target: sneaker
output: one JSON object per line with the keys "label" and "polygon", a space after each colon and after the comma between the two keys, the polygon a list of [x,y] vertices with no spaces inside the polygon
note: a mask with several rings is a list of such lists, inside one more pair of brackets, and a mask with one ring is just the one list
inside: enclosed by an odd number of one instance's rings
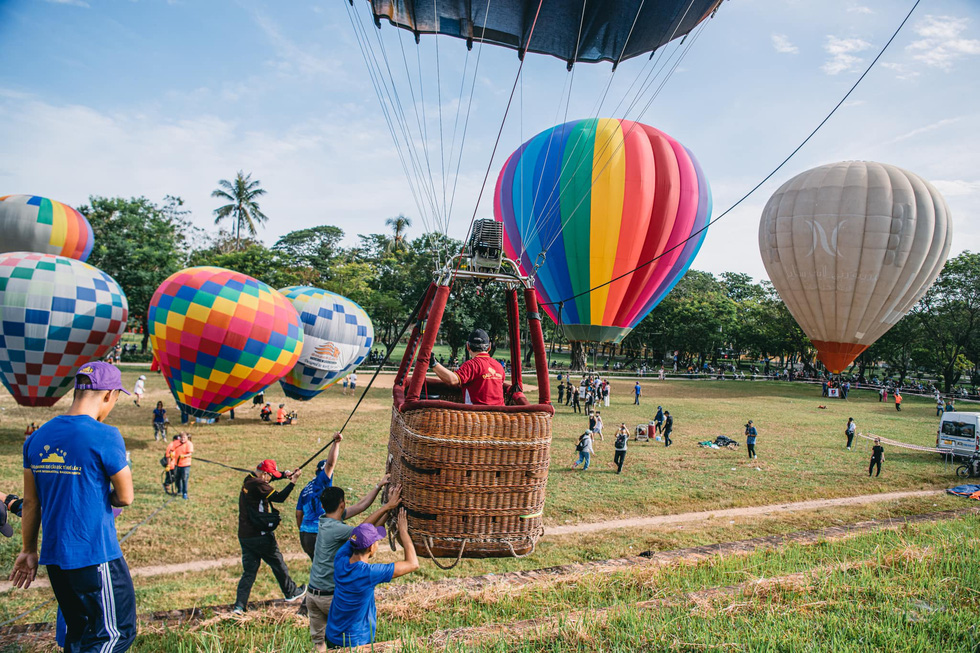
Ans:
{"label": "sneaker", "polygon": [[294,596],[290,597],[285,597],[285,602],[292,602],[297,600],[305,596],[307,592],[307,587],[305,584],[297,587],[297,592]]}
{"label": "sneaker", "polygon": [[246,609],[241,606],[237,605],[235,605],[232,610],[232,614],[236,615],[240,615],[245,613]]}
{"label": "sneaker", "polygon": [[188,497],[187,493],[183,493],[182,496],[183,499],[186,500],[188,499]]}

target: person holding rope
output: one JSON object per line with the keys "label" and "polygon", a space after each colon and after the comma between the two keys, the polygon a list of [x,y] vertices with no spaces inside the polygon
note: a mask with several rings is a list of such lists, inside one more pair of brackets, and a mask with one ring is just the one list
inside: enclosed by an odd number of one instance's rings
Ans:
{"label": "person holding rope", "polygon": [[[238,614],[244,613],[247,608],[248,599],[260,565],[263,561],[270,566],[288,603],[302,598],[306,593],[306,586],[297,586],[290,577],[289,572],[278,546],[274,531],[280,523],[280,516],[273,504],[285,502],[295,486],[295,481],[301,470],[296,470],[288,474],[279,471],[274,460],[267,459],[261,462],[252,474],[244,479],[239,496],[239,521],[238,536],[242,552],[243,573],[238,585],[233,613]],[[276,492],[269,481],[284,478],[289,479],[289,484],[282,490]]]}
{"label": "person holding rope", "polygon": [[[49,421],[26,441],[23,448],[24,499],[22,509],[22,550],[15,562],[11,576],[14,586],[27,589],[36,577],[38,564],[46,565],[50,584],[67,626],[65,649],[120,653],[129,650],[137,633],[135,595],[132,580],[116,532],[113,509],[130,505],[134,498],[132,475],[126,456],[125,444],[118,429],[104,423],[124,390],[119,369],[105,362],[93,362],[82,366],[76,375],[73,400],[68,412]],[[39,531],[45,535],[38,555]]]}
{"label": "person holding rope", "polygon": [[[334,569],[337,552],[349,540],[355,529],[343,523],[347,519],[361,513],[372,505],[382,488],[389,483],[387,474],[360,502],[348,508],[343,488],[337,487],[326,488],[318,498],[323,512],[318,523],[319,532],[309,578],[306,605],[310,619],[310,633],[315,649],[319,652],[326,651],[325,632],[335,590]],[[400,503],[400,487],[396,486],[391,491],[385,504],[366,519],[364,523],[380,527],[391,511],[396,509]]]}
{"label": "person holding rope", "polygon": [[320,519],[324,512],[320,499],[323,492],[332,486],[332,480],[340,452],[340,444],[343,439],[342,433],[338,432],[334,437],[332,446],[326,458],[317,464],[315,476],[301,491],[296,506],[296,522],[298,527],[301,546],[304,552],[313,560],[319,528]]}
{"label": "person holding rope", "polygon": [[503,366],[489,355],[490,340],[488,334],[482,329],[473,329],[466,343],[466,350],[472,357],[463,363],[456,372],[451,371],[438,362],[434,362],[433,370],[438,378],[444,383],[453,387],[461,387],[464,395],[464,403],[474,405],[504,405],[503,383],[504,377]]}
{"label": "person holding rope", "polygon": [[182,432],[178,434],[179,439],[177,444],[172,451],[171,458],[171,465],[170,469],[173,473],[174,482],[176,486],[175,490],[175,494],[181,494],[184,500],[188,500],[188,486],[190,467],[194,449],[188,432]]}

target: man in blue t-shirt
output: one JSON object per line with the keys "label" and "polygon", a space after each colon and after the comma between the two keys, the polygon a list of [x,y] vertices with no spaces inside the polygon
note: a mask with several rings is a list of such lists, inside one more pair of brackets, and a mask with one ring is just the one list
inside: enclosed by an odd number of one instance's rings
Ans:
{"label": "man in blue t-shirt", "polygon": [[634,405],[640,405],[641,389],[641,384],[637,381],[634,387],[634,394],[635,396],[634,401]]}
{"label": "man in blue t-shirt", "polygon": [[319,525],[319,517],[325,513],[320,501],[320,496],[325,489],[332,486],[332,479],[339,456],[339,449],[343,436],[338,431],[334,438],[334,442],[326,458],[318,463],[314,478],[304,487],[299,496],[296,507],[296,522],[299,529],[300,542],[303,550],[313,560],[315,548]]}
{"label": "man in blue t-shirt", "polygon": [[[118,429],[103,423],[115,405],[120,391],[124,392],[119,369],[107,363],[95,362],[83,365],[76,375],[73,402],[67,413],[52,419],[28,438],[23,447],[24,497],[22,520],[23,549],[15,561],[11,578],[16,587],[27,588],[36,576],[38,563],[46,566],[52,589],[67,624],[66,650],[118,652],[129,650],[136,635],[135,596],[129,570],[120,548],[114,522],[113,508],[131,505],[134,495],[131,471],[127,463],[125,445]],[[44,535],[39,557],[37,540],[41,530]]]}
{"label": "man in blue t-shirt", "polygon": [[418,570],[419,564],[414,545],[408,532],[406,511],[402,508],[397,516],[398,538],[404,550],[404,560],[395,563],[381,564],[370,564],[369,560],[374,556],[380,543],[387,535],[385,529],[366,522],[355,528],[349,540],[338,551],[334,560],[334,594],[326,626],[325,637],[329,646],[337,648],[366,645],[374,642],[377,620],[374,587]]}
{"label": "man in blue t-shirt", "polygon": [[757,458],[755,446],[756,446],[757,430],[754,426],[752,420],[749,420],[745,426],[746,445],[749,459],[753,459]]}

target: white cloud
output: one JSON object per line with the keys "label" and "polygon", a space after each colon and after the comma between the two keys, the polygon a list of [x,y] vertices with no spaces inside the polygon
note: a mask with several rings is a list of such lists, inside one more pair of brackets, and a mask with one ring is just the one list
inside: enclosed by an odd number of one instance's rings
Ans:
{"label": "white cloud", "polygon": [[913,129],[884,143],[888,145],[904,141],[917,136],[937,130],[948,125],[957,123],[962,119],[961,117],[943,119],[925,126]]}
{"label": "white cloud", "polygon": [[335,73],[339,65],[331,58],[319,56],[307,45],[298,44],[283,33],[279,25],[270,17],[261,13],[256,13],[254,17],[256,23],[268,39],[278,59],[276,65],[280,72],[287,74],[298,74],[302,76],[314,76]]}
{"label": "white cloud", "polygon": [[902,80],[910,80],[919,77],[920,73],[909,66],[905,64],[890,62],[886,62],[879,64],[886,69],[894,71],[897,79]]}
{"label": "white cloud", "polygon": [[843,39],[829,34],[823,49],[831,56],[823,65],[822,69],[826,74],[831,75],[857,70],[863,59],[854,54],[869,49],[871,44],[859,38],[851,38]]}
{"label": "white cloud", "polygon": [[919,38],[908,45],[905,49],[911,53],[914,59],[932,67],[949,70],[955,61],[968,56],[980,55],[980,40],[961,37],[969,24],[969,19],[949,16],[938,16],[928,15],[916,25],[914,31]]}
{"label": "white cloud", "polygon": [[855,6],[848,7],[847,12],[859,14],[864,15],[873,15],[875,12],[871,8],[866,6],[857,5]]}
{"label": "white cloud", "polygon": [[84,8],[90,8],[89,3],[82,0],[44,0],[47,2],[53,4],[57,4],[74,6]]}
{"label": "white cloud", "polygon": [[799,48],[793,44],[785,34],[779,34],[775,33],[771,35],[772,44],[777,53],[796,54],[799,52]]}
{"label": "white cloud", "polygon": [[937,180],[930,182],[946,197],[960,197],[974,195],[980,196],[980,180],[969,181],[965,180]]}

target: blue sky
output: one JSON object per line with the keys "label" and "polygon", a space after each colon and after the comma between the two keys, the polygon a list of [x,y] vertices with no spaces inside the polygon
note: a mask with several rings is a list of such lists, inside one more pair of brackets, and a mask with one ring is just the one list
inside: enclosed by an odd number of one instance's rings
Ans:
{"label": "blue sky", "polygon": [[[271,222],[259,235],[268,244],[290,230],[322,224],[340,225],[349,235],[383,231],[385,219],[401,212],[415,219],[414,234],[445,219],[440,168],[455,169],[438,158],[461,152],[450,147],[463,81],[472,79],[477,49],[468,55],[461,41],[441,38],[438,64],[432,38],[419,45],[393,28],[365,34],[386,44],[407,112],[423,106],[438,212],[417,206],[381,112],[343,0],[296,2],[145,0],[0,0],[0,194],[34,193],[77,205],[92,195],[144,195],[159,202],[167,193],[184,197],[197,225],[213,229],[211,189],[240,169],[252,172],[269,192],[262,205]],[[893,0],[728,0],[692,43],[666,46],[664,60],[680,62],[640,119],[674,136],[697,155],[713,188],[716,213],[729,206],[785,157],[841,97],[895,29],[913,3]],[[758,218],[768,197],[784,180],[809,167],[845,159],[871,159],[902,166],[932,181],[946,196],[954,219],[953,251],[980,250],[980,222],[973,216],[980,199],[980,4],[966,1],[924,0],[888,51],[844,107],[790,163],[745,203],[711,228],[694,267],[716,273],[732,269],[765,278],[757,244]],[[570,79],[563,63],[545,56],[528,56],[477,216],[492,216],[492,186],[507,155],[529,137],[565,118],[564,90],[572,79],[567,118],[592,117],[608,82],[609,88],[598,114],[621,118],[631,96],[627,91],[651,66],[644,57],[626,62],[611,76],[609,64],[579,65]],[[448,231],[460,237],[470,220],[519,62],[513,51],[488,47],[482,52]],[[409,89],[404,64],[424,79]],[[425,101],[410,102],[409,92],[425,92]],[[443,112],[443,148],[438,140],[440,106]],[[355,0],[361,18],[365,17],[365,0]],[[462,93],[463,112],[471,93]]]}

